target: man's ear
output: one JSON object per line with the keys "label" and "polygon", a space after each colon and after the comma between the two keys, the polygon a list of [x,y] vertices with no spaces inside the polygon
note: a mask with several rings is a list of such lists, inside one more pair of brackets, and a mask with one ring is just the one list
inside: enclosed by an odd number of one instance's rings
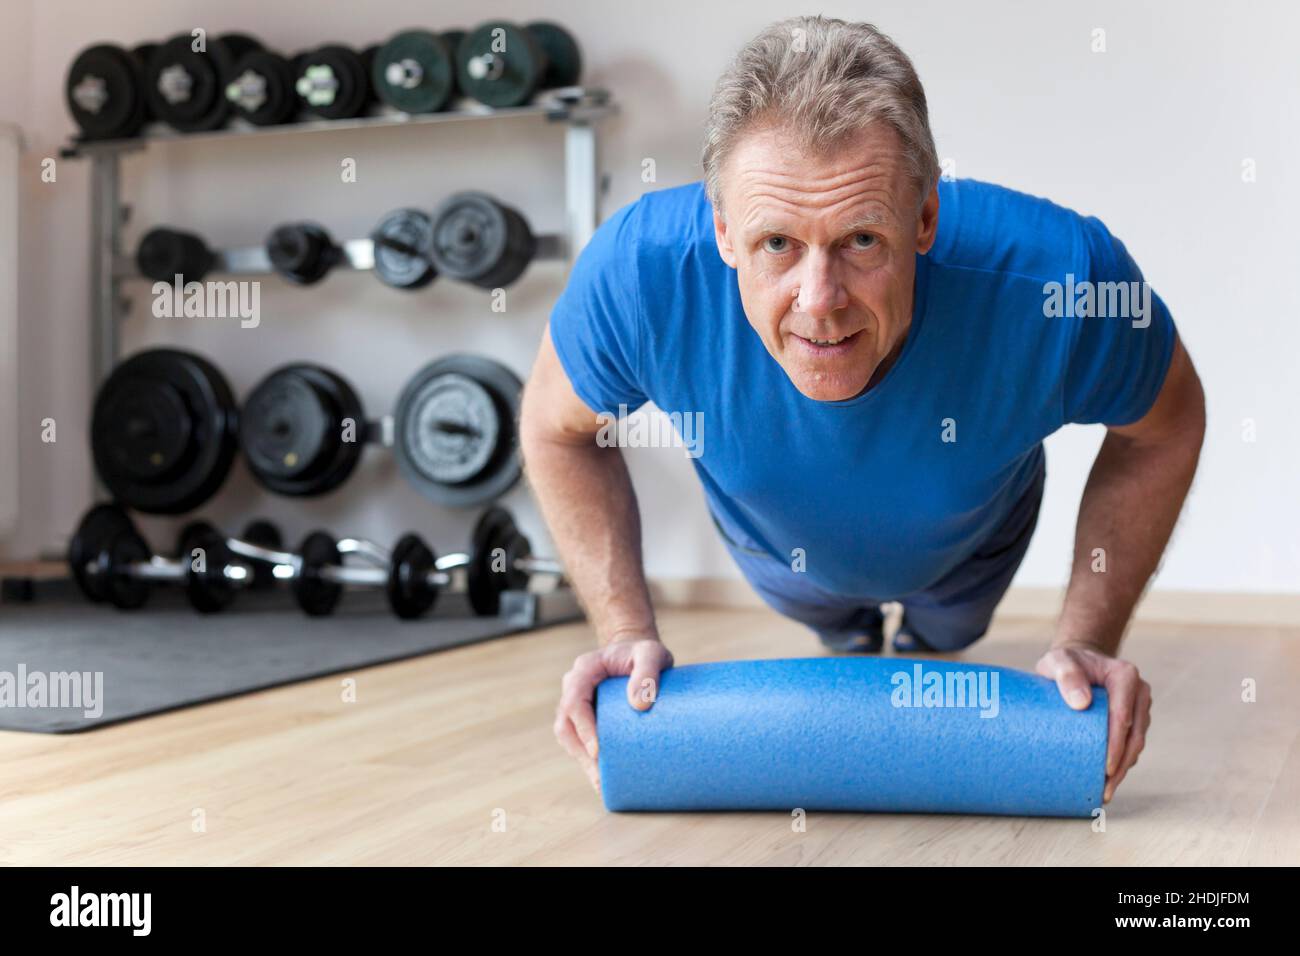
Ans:
{"label": "man's ear", "polygon": [[933,245],[936,238],[939,212],[939,199],[936,181],[924,203],[921,208],[918,224],[917,252],[923,255],[929,252]]}
{"label": "man's ear", "polygon": [[725,221],[715,208],[713,215],[716,242],[720,256],[726,264],[732,268],[736,268],[736,257],[727,226]]}

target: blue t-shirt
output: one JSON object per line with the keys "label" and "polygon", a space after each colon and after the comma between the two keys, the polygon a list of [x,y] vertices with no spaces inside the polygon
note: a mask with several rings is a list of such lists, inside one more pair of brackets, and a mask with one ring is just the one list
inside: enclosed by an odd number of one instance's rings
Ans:
{"label": "blue t-shirt", "polygon": [[[1032,483],[1043,458],[1042,440],[1067,423],[1130,424],[1148,412],[1163,383],[1177,334],[1167,309],[1152,292],[1146,319],[1089,315],[1088,283],[1141,283],[1142,275],[1124,247],[1099,220],[999,186],[959,179],[941,182],[938,234],[931,252],[917,258],[913,322],[895,365],[869,391],[849,400],[823,403],[803,396],[768,352],[743,313],[736,274],[717,253],[710,205],[700,183],[646,194],[607,220],[584,249],[551,316],[550,331],[557,354],[578,396],[596,412],[616,413],[651,401],[666,413],[702,414],[701,455],[692,458],[714,516],[735,542],[788,563],[800,548],[810,580],[833,593],[891,599],[929,587],[981,547]],[[1092,312],[1106,308],[1093,294]]]}

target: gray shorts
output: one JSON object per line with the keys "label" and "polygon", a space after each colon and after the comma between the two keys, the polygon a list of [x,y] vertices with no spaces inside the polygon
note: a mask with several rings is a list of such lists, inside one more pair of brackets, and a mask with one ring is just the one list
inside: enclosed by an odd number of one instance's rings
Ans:
{"label": "gray shorts", "polygon": [[968,646],[986,633],[991,619],[1025,555],[1036,526],[1045,482],[1045,456],[1041,456],[1035,479],[1003,523],[972,556],[933,585],[918,591],[890,598],[851,597],[824,590],[770,555],[740,546],[713,518],[732,556],[747,580],[769,606],[815,631],[824,644],[834,650],[877,652],[883,645],[883,603],[894,600],[903,606],[903,622],[893,641],[899,651],[950,651]]}

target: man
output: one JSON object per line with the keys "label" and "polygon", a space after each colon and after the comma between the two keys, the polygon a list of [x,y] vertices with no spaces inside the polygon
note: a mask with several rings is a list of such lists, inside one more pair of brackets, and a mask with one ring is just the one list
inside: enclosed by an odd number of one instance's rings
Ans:
{"label": "man", "polygon": [[607,221],[585,249],[554,312],[525,395],[521,420],[523,452],[541,507],[601,644],[566,673],[554,731],[599,788],[593,688],[608,675],[629,675],[629,705],[648,709],[659,673],[673,661],[659,637],[644,580],[637,504],[620,451],[596,440],[609,415],[652,401],[663,411],[702,415],[708,442],[694,462],[716,524],[745,577],[772,607],[812,628],[832,650],[879,650],[883,601],[903,604],[898,649],[954,651],[980,638],[1029,545],[1045,480],[1043,439],[1067,423],[1103,423],[1108,429],[1080,503],[1071,579],[1051,646],[1038,663],[1071,708],[1088,708],[1094,683],[1110,694],[1106,801],[1142,752],[1150,719],[1151,688],[1117,652],[1129,617],[1170,536],[1196,467],[1205,424],[1202,388],[1163,302],[1153,296],[1123,245],[1097,220],[991,184],[941,180],[923,90],[907,57],[871,25],[813,17],[777,22],[744,47],[714,90],[703,156],[705,183],[648,194]]}

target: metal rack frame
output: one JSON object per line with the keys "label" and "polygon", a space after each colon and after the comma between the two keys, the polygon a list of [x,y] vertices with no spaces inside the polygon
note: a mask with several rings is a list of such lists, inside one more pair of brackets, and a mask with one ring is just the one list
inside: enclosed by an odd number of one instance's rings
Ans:
{"label": "metal rack frame", "polygon": [[599,203],[605,187],[598,167],[597,123],[618,111],[604,90],[576,87],[544,91],[530,105],[496,110],[464,99],[447,112],[413,115],[384,108],[360,117],[340,121],[316,120],[259,128],[239,119],[218,130],[182,135],[158,124],[147,126],[140,136],[126,140],[74,141],[61,152],[64,158],[86,158],[91,162],[90,309],[91,331],[90,375],[96,389],[114,368],[118,358],[119,326],[128,308],[120,284],[134,275],[121,250],[121,233],[131,210],[121,197],[121,157],[157,144],[304,134],[370,128],[419,127],[451,123],[530,118],[565,124],[564,159],[565,230],[561,236],[547,237],[542,250],[547,257],[562,257],[571,262],[591,237],[599,223]]}

